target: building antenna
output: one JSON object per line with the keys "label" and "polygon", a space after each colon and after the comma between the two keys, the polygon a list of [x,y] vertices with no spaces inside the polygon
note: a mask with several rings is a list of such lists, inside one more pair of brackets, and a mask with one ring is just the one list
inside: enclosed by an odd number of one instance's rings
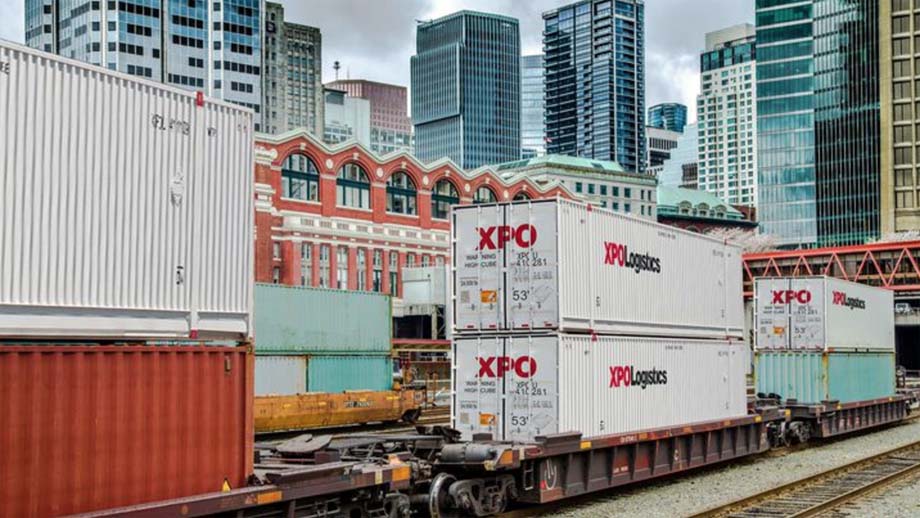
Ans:
{"label": "building antenna", "polygon": [[333,68],[335,72],[335,80],[338,81],[339,79],[339,71],[341,67],[340,63],[337,59],[333,64]]}

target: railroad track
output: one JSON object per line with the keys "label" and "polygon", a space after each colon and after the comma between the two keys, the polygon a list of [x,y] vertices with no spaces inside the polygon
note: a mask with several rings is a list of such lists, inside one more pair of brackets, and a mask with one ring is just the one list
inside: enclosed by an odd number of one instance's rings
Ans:
{"label": "railroad track", "polygon": [[695,514],[690,518],[767,518],[790,517],[801,518],[815,516],[843,505],[880,488],[920,473],[920,441],[906,445],[759,493],[748,497]]}

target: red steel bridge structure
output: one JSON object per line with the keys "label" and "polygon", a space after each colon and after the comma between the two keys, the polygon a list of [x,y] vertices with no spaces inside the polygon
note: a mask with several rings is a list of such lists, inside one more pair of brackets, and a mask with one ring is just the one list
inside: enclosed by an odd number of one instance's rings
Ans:
{"label": "red steel bridge structure", "polygon": [[745,254],[743,258],[744,280],[744,294],[747,299],[753,295],[753,282],[755,277],[765,277],[825,275],[885,288],[895,291],[897,296],[920,292],[920,240],[914,241],[877,243],[864,245],[788,251],[777,251]]}

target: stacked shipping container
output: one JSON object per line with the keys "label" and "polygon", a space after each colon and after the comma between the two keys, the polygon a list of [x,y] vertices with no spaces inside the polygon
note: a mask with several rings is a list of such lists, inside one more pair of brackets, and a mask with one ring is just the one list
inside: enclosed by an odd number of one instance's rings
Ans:
{"label": "stacked shipping container", "polygon": [[453,384],[452,419],[466,439],[483,432],[499,439],[529,441],[538,436],[576,430],[590,437],[737,417],[746,414],[745,381],[747,350],[741,338],[743,331],[740,250],[723,242],[574,202],[558,200],[454,208],[453,215]]}
{"label": "stacked shipping container", "polygon": [[391,354],[391,320],[390,297],[378,293],[256,284],[254,318],[256,353],[256,395],[290,395],[311,392],[340,392],[346,390],[391,390],[393,382],[393,364]]}
{"label": "stacked shipping container", "polygon": [[755,376],[757,392],[807,404],[834,401],[845,403],[889,397],[895,394],[894,300],[892,291],[827,277],[797,277],[793,278],[764,278],[755,280]]}
{"label": "stacked shipping container", "polygon": [[0,41],[0,335],[0,401],[4,422],[0,430],[0,516],[57,516],[173,498],[243,486],[253,469],[252,420],[253,360],[249,343],[252,298],[253,170],[252,113],[248,109],[203,98],[189,92]]}

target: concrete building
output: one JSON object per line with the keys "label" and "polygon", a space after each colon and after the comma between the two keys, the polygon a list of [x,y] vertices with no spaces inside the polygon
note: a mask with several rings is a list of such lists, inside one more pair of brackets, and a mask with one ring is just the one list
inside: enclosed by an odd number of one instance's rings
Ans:
{"label": "concrete building", "polygon": [[174,0],[138,3],[132,2],[65,0],[25,0],[25,42],[31,47],[126,73],[193,90],[251,108],[256,112],[255,125],[257,130],[261,129],[261,68],[263,13],[260,0],[219,0],[211,2],[193,2]]}
{"label": "concrete building", "polygon": [[627,170],[644,173],[646,164],[644,4],[642,0],[583,0],[544,13],[545,95],[547,153],[615,161]]}
{"label": "concrete building", "polygon": [[699,151],[698,176],[699,189],[710,192],[733,205],[757,206],[757,109],[755,83],[756,50],[755,46],[756,32],[753,24],[742,24],[706,34],[706,48],[700,59],[701,91],[697,98],[698,147]]}
{"label": "concrete building", "polygon": [[920,84],[913,84],[912,78],[920,74],[920,63],[914,61],[912,57],[920,51],[920,21],[913,16],[912,5],[910,0],[898,0],[891,2],[881,2],[880,45],[880,123],[881,133],[880,230],[882,235],[899,232],[920,230],[920,151],[920,147],[914,147],[920,140],[920,126],[915,126],[914,121],[920,117]]}
{"label": "concrete building", "polygon": [[279,133],[298,128],[304,128],[318,136],[324,135],[324,97],[322,83],[322,36],[318,28],[286,21],[284,15],[284,7],[278,3],[266,2],[266,21],[265,48],[263,54],[263,116],[265,133]]}
{"label": "concrete building", "polygon": [[664,163],[670,158],[672,150],[677,147],[678,141],[682,134],[676,131],[650,126],[646,128],[647,147],[648,152],[646,173],[657,178],[663,169]]}
{"label": "concrete building", "polygon": [[658,197],[657,222],[694,232],[705,234],[718,230],[739,229],[743,231],[753,233],[756,229],[757,223],[748,218],[746,214],[713,194],[699,190],[663,186],[659,186],[657,191]]}
{"label": "concrete building", "polygon": [[447,157],[464,169],[474,169],[483,165],[499,163],[520,158],[521,144],[521,108],[520,41],[518,20],[510,17],[470,11],[461,11],[438,19],[419,23],[416,32],[416,54],[411,59],[411,96],[416,155],[423,161],[432,161]]}
{"label": "concrete building", "polygon": [[486,200],[534,199],[573,196],[565,187],[555,182],[539,184],[521,174],[508,179],[486,167],[468,173],[446,158],[430,163],[421,162],[404,151],[381,157],[355,142],[331,146],[321,142],[302,128],[277,135],[256,134],[255,167],[256,214],[255,281],[300,286],[335,287],[352,290],[371,290],[401,296],[403,267],[447,265],[450,251],[450,207],[455,204],[468,204]]}
{"label": "concrete building", "polygon": [[664,162],[658,175],[659,185],[677,187],[682,185],[682,179],[684,175],[684,167],[691,164],[695,166],[698,162],[698,141],[697,124],[687,124],[684,131],[677,140],[677,146],[671,150],[670,157]]}
{"label": "concrete building", "polygon": [[545,142],[543,60],[543,55],[521,56],[521,127],[521,133],[522,145],[521,158],[530,158],[544,155],[546,151]]}
{"label": "concrete building", "polygon": [[407,92],[406,87],[365,80],[354,80],[348,79],[335,81],[327,84],[328,87],[345,91],[349,97],[368,100],[370,107],[370,135],[369,146],[372,151],[380,155],[401,151],[412,153],[413,148],[412,139],[412,126],[407,111]]}
{"label": "concrete building", "polygon": [[334,144],[352,140],[368,148],[370,147],[371,115],[370,100],[348,96],[345,91],[325,86],[324,119],[324,131],[323,140],[328,144]]}
{"label": "concrete building", "polygon": [[654,220],[656,212],[656,200],[655,196],[656,180],[648,175],[631,173],[615,162],[558,155],[546,155],[497,165],[494,169],[505,178],[516,178],[524,176],[542,185],[553,185],[557,183],[565,187],[577,198],[602,207]]}
{"label": "concrete building", "polygon": [[[757,42],[758,152],[758,213],[762,232],[775,236],[778,245],[790,248],[861,244],[880,236],[880,65],[879,59],[880,33],[880,5],[890,2],[838,2],[806,1],[793,4],[769,2],[756,9]],[[909,60],[905,59],[897,77],[914,77]],[[903,15],[890,23],[908,24],[908,28],[898,27],[898,34],[909,34],[909,16]],[[907,104],[900,115],[913,122],[912,108]]]}
{"label": "concrete building", "polygon": [[687,107],[679,103],[663,103],[649,107],[648,114],[648,127],[664,129],[680,133],[683,132],[687,122]]}
{"label": "concrete building", "polygon": [[699,186],[698,179],[698,162],[693,162],[689,163],[681,164],[681,177],[680,186],[681,188],[697,190]]}

